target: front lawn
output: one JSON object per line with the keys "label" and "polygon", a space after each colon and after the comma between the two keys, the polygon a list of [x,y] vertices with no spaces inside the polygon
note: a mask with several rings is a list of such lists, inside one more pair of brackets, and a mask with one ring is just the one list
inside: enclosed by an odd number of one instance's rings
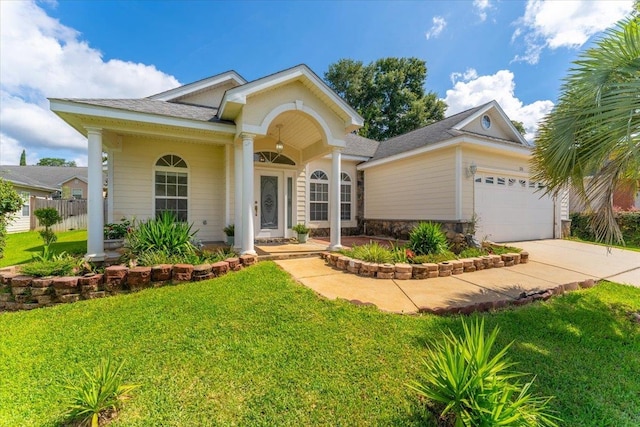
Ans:
{"label": "front lawn", "polygon": [[[37,231],[17,233],[7,235],[7,244],[4,251],[4,257],[0,259],[0,267],[21,264],[31,261],[33,256],[43,251],[43,243],[42,239]],[[60,253],[64,251],[70,254],[74,254],[85,255],[87,248],[87,230],[73,230],[75,231],[59,232],[55,234],[58,236],[57,242],[51,245],[51,249],[56,253]]]}
{"label": "front lawn", "polygon": [[[62,420],[65,377],[75,382],[82,377],[81,368],[92,368],[106,354],[125,361],[124,380],[141,385],[112,426],[277,425],[435,425],[405,384],[416,378],[425,345],[447,327],[461,333],[460,317],[404,316],[383,313],[374,308],[325,300],[293,281],[272,262],[264,262],[252,268],[211,281],[192,283],[26,312],[0,314],[0,380],[0,425],[55,426]],[[536,374],[535,392],[557,396],[552,405],[567,426],[636,426],[640,424],[640,328],[626,313],[640,310],[640,289],[608,283],[546,302],[484,315],[488,329],[500,324],[499,347],[516,340],[509,353],[523,371]]]}

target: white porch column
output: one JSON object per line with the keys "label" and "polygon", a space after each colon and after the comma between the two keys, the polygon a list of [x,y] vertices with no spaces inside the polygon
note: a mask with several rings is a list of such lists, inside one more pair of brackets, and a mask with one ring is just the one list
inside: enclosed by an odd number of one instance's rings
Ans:
{"label": "white porch column", "polygon": [[243,223],[243,208],[242,210],[243,202],[243,179],[242,181],[243,162],[242,153],[243,155],[242,144],[236,142],[234,145],[234,197],[235,195],[234,204],[234,223],[235,227],[234,248],[238,249],[242,249]]}
{"label": "white porch column", "polygon": [[243,221],[241,254],[257,255],[254,249],[254,164],[253,160],[254,154],[254,135],[243,133],[242,136],[242,217]]}
{"label": "white porch column", "polygon": [[102,130],[98,128],[86,128],[88,133],[88,229],[87,256],[92,260],[101,261],[105,258],[103,237],[104,217],[102,170]]}
{"label": "white porch column", "polygon": [[330,189],[329,193],[330,201],[330,250],[338,250],[342,248],[341,241],[341,221],[340,217],[341,203],[340,185],[341,181],[341,152],[340,148],[334,148],[332,154],[332,171],[330,181]]}

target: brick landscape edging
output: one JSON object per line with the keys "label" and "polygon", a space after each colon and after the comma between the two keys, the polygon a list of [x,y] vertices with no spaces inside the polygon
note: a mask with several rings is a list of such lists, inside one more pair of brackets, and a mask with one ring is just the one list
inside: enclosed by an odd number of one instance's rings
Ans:
{"label": "brick landscape edging", "polygon": [[[529,253],[524,251],[519,253],[509,253],[501,255],[492,255],[437,263],[409,264],[404,263],[394,264],[382,264],[370,263],[348,257],[339,253],[325,252],[320,255],[328,265],[345,272],[371,278],[403,280],[415,279],[420,280],[469,273],[485,269],[494,268],[510,267],[519,264],[528,263]],[[472,303],[465,306],[427,307],[418,307],[418,312],[438,315],[459,314],[468,314],[504,308],[510,306],[520,306],[541,300],[545,301],[554,296],[581,289],[591,288],[596,284],[592,278],[579,282],[573,282],[556,286],[542,291],[526,292],[521,293],[517,298],[506,298],[502,300]]]}
{"label": "brick landscape edging", "polygon": [[151,267],[128,267],[121,265],[106,266],[104,273],[79,276],[37,278],[19,274],[14,267],[0,270],[0,311],[10,311],[27,310],[54,305],[104,297],[131,291],[138,291],[146,288],[206,280],[224,275],[231,271],[235,271],[256,264],[257,256],[243,255],[238,258],[231,258],[211,264],[192,265],[188,264],[164,264]]}
{"label": "brick landscape edging", "polygon": [[369,263],[346,256],[336,252],[325,252],[320,255],[328,264],[340,270],[366,277],[384,279],[406,280],[411,279],[424,279],[469,273],[485,269],[507,267],[528,263],[530,253],[523,251],[519,253],[510,253],[499,255],[492,255],[448,261],[437,263],[409,264],[404,263],[392,264],[383,264]]}

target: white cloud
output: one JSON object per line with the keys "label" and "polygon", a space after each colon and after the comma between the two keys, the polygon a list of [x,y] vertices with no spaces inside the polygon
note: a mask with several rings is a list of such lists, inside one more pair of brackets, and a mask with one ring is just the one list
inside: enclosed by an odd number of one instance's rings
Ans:
{"label": "white cloud", "polygon": [[534,64],[538,62],[543,48],[556,49],[561,47],[578,48],[585,44],[591,36],[608,28],[630,13],[633,7],[633,0],[616,0],[606,1],[576,0],[554,1],[528,0],[524,16],[518,19],[515,23],[517,27],[512,37],[513,42],[522,35],[524,37],[525,53],[515,57],[514,61],[522,61]]}
{"label": "white cloud", "polygon": [[527,140],[532,141],[538,127],[538,123],[553,107],[553,102],[549,100],[540,100],[526,105],[515,96],[515,89],[514,74],[508,70],[501,70],[492,75],[478,76],[474,69],[469,69],[464,73],[456,73],[462,76],[470,76],[460,81],[456,81],[452,89],[447,90],[445,100],[448,106],[446,113],[449,116],[483,104],[492,100],[497,101],[510,119],[523,123],[527,132],[525,136]]}
{"label": "white cloud", "polygon": [[100,52],[81,39],[80,33],[52,18],[32,1],[0,1],[0,68],[2,96],[0,107],[0,119],[2,123],[2,163],[17,163],[19,159],[13,160],[12,150],[26,148],[29,154],[36,148],[43,152],[49,149],[67,149],[77,161],[86,157],[86,143],[84,138],[49,111],[47,97],[115,98],[122,97],[128,98],[143,97],[178,86],[179,82],[173,77],[158,70],[153,66],[114,59],[105,61]]}
{"label": "white cloud", "polygon": [[454,86],[459,80],[467,81],[476,79],[478,77],[477,72],[476,70],[472,68],[468,68],[464,73],[459,72],[455,72],[451,73],[450,78],[451,81]]}
{"label": "white cloud", "polygon": [[447,24],[446,20],[442,17],[436,16],[432,18],[433,26],[425,34],[426,38],[429,39],[433,37],[435,38],[439,36],[446,26]]}
{"label": "white cloud", "polygon": [[480,18],[481,21],[485,21],[487,17],[487,10],[491,8],[492,6],[489,0],[474,0],[473,3],[474,8],[476,12]]}

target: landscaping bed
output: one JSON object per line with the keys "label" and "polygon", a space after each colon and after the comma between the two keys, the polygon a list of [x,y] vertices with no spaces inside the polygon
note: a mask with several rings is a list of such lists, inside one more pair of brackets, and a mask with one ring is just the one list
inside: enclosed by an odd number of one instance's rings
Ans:
{"label": "landscaping bed", "polygon": [[[287,426],[353,425],[436,426],[438,422],[407,384],[418,378],[427,345],[449,328],[458,335],[462,332],[459,316],[397,316],[342,301],[319,300],[314,292],[296,283],[273,262],[261,262],[256,266],[212,280],[162,288],[25,312],[1,313],[0,374],[4,384],[0,389],[0,425],[52,427],[65,424],[66,381],[79,382],[83,377],[82,369],[91,369],[105,356],[124,362],[123,381],[139,386],[109,426],[198,425]],[[484,319],[488,330],[500,325],[497,347],[515,341],[508,354],[519,370],[536,375],[533,393],[554,396],[549,405],[567,426],[640,425],[640,383],[637,372],[640,350],[640,326],[630,320],[630,312],[640,311],[640,289],[605,282],[595,288],[574,292],[547,302],[477,316]]]}

